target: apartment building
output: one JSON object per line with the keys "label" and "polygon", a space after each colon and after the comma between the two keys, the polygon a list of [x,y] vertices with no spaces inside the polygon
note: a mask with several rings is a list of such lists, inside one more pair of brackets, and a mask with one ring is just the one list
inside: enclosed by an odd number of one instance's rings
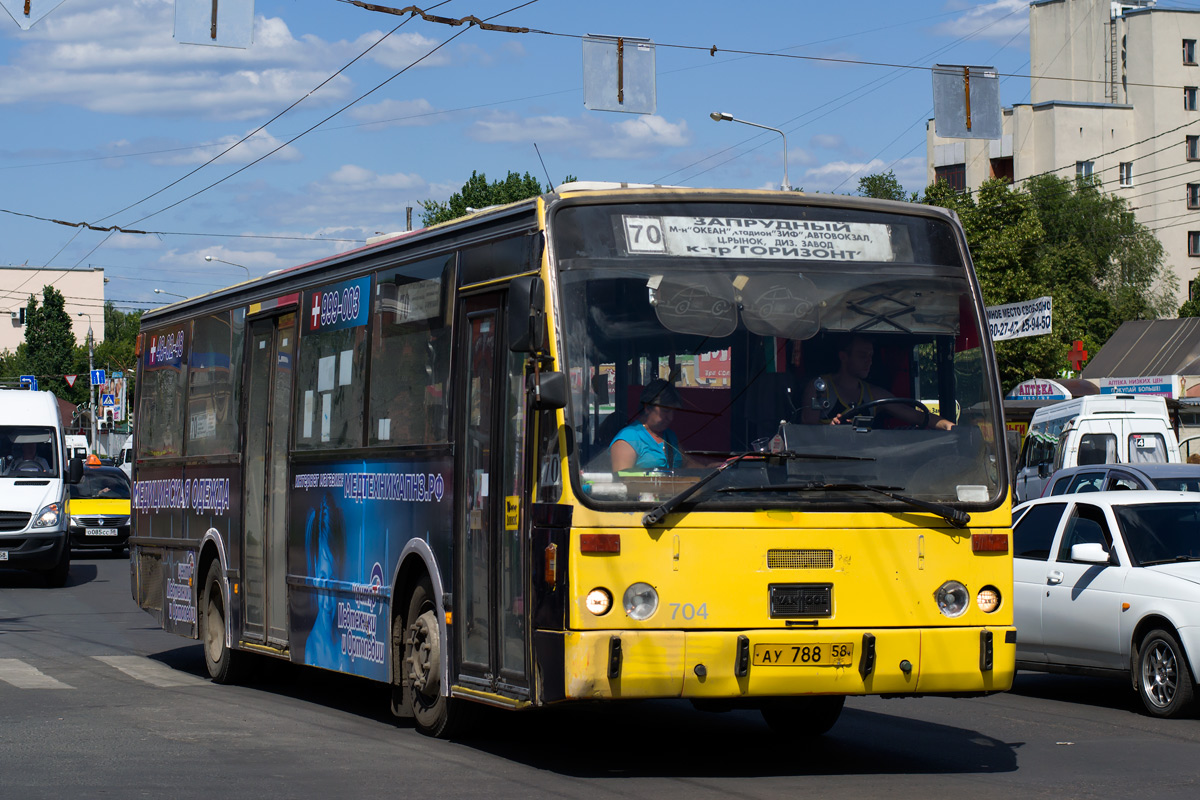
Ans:
{"label": "apartment building", "polygon": [[0,266],[0,296],[3,300],[0,315],[0,351],[14,351],[25,339],[25,314],[30,294],[34,296],[41,305],[45,285],[53,285],[64,297],[64,307],[70,319],[77,344],[85,344],[90,322],[97,345],[104,340],[104,270],[99,268],[71,269],[19,266]]}
{"label": "apartment building", "polygon": [[1200,266],[1200,68],[1196,46],[1200,36],[1200,9],[1167,8],[1149,0],[1034,0],[1030,4],[1030,102],[1002,109],[1002,138],[994,140],[938,138],[932,119],[927,126],[927,176],[930,183],[941,177],[960,190],[975,189],[986,179],[999,177],[1018,182],[1033,175],[1052,173],[1064,177],[1095,177],[1105,190],[1126,198],[1142,224],[1154,231],[1164,246],[1166,262],[1178,277],[1181,303]]}

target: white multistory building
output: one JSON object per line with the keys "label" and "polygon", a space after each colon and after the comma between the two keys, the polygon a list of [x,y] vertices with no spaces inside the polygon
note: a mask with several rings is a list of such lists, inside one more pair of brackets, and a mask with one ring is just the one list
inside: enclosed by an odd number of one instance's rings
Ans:
{"label": "white multistory building", "polygon": [[1107,0],[1033,0],[1030,4],[1030,102],[1002,109],[1001,140],[953,139],[936,136],[932,119],[927,126],[927,176],[930,183],[941,177],[960,190],[977,188],[986,178],[1001,177],[1019,182],[1033,175],[1052,173],[1064,177],[1095,176],[1106,190],[1126,198],[1141,223],[1157,234],[1164,247],[1167,266],[1178,276],[1181,303],[1200,266],[1200,70],[1196,45],[1200,37],[1200,9],[1171,8],[1151,0],[1118,2]]}

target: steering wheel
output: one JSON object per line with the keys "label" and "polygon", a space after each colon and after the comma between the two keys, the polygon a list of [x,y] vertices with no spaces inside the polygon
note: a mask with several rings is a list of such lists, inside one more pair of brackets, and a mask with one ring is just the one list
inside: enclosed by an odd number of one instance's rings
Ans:
{"label": "steering wheel", "polygon": [[920,401],[908,398],[891,397],[871,401],[848,409],[839,415],[843,421],[851,420],[856,416],[864,411],[892,404],[906,405],[915,409],[924,415],[920,424],[901,426],[901,429],[907,429],[920,430],[928,427],[931,416],[929,409]]}

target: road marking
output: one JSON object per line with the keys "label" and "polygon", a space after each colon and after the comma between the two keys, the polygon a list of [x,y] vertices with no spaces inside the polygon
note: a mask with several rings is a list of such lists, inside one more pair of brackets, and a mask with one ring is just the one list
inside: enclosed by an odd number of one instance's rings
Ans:
{"label": "road marking", "polygon": [[75,688],[46,675],[34,667],[18,659],[0,659],[0,680],[20,689],[70,689]]}
{"label": "road marking", "polygon": [[140,656],[104,655],[92,657],[114,668],[133,678],[159,688],[205,685],[207,681],[172,668],[159,662]]}

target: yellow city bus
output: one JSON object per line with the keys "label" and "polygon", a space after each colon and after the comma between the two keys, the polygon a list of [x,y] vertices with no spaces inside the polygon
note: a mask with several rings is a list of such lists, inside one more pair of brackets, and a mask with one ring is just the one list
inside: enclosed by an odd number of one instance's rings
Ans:
{"label": "yellow city bus", "polygon": [[478,703],[521,710],[574,700],[685,698],[704,709],[752,708],[787,736],[821,734],[836,722],[847,695],[977,695],[1009,689],[1014,670],[1009,490],[998,378],[979,289],[960,225],[942,209],[868,199],[776,192],[576,184],[545,195],[406,234],[147,313],[140,333],[132,550],[133,597],[169,631],[201,640],[210,676],[234,682],[259,658],[274,657],[391,683],[394,712],[430,735],[452,736]]}

